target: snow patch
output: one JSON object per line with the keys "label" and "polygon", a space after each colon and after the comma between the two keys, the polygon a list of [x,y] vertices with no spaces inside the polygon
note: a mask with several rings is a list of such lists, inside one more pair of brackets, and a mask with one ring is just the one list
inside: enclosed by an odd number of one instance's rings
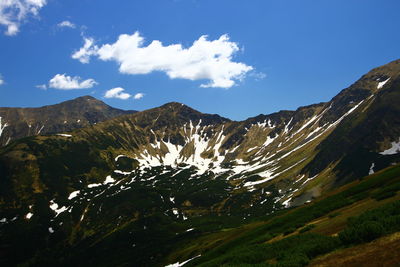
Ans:
{"label": "snow patch", "polygon": [[[140,153],[138,160],[141,166],[141,169],[166,165],[177,167],[178,164],[183,163],[194,166],[198,169],[197,173],[200,175],[210,170],[215,173],[219,173],[227,170],[223,169],[219,166],[226,157],[219,153],[219,150],[225,137],[223,134],[223,127],[218,134],[210,138],[206,138],[204,131],[207,126],[201,128],[201,119],[197,125],[198,126],[194,126],[191,120],[189,125],[190,129],[187,129],[186,124],[182,130],[188,135],[184,138],[186,142],[185,146],[172,144],[169,139],[167,142],[160,140],[156,140],[156,142],[150,145],[155,149],[160,150],[161,146],[164,145],[168,148],[168,152],[164,154],[159,152],[155,155],[146,149]],[[186,147],[189,145],[194,148],[194,153],[189,158],[185,158],[181,153],[184,147]],[[213,158],[204,158],[200,155],[205,152],[213,152]],[[212,147],[211,143],[215,143]]]}
{"label": "snow patch", "polygon": [[292,122],[293,120],[293,116],[288,123],[289,124],[285,125],[284,132],[286,135],[289,131],[289,126]]}
{"label": "snow patch", "polygon": [[100,183],[95,183],[87,185],[88,188],[92,188],[97,187],[103,185]]}
{"label": "snow patch", "polygon": [[172,210],[173,214],[178,216],[179,214],[178,209],[177,208],[173,208]]}
{"label": "snow patch", "polygon": [[57,134],[55,135],[66,137],[72,137],[72,135],[68,134]]}
{"label": "snow patch", "polygon": [[381,152],[379,152],[379,154],[384,155],[392,155],[396,154],[400,152],[400,137],[398,142],[391,142],[391,147]]}
{"label": "snow patch", "polygon": [[259,148],[256,146],[251,148],[250,148],[245,152],[247,153],[251,152],[253,150]]}
{"label": "snow patch", "polygon": [[318,174],[314,176],[306,179],[302,184],[302,186],[309,182],[310,181],[314,179],[318,176]]}
{"label": "snow patch", "polygon": [[72,194],[71,192],[68,198],[70,200],[76,197],[80,192],[80,190],[75,190],[77,191],[73,191]]}
{"label": "snow patch", "polygon": [[3,126],[2,121],[2,117],[0,117],[0,138],[2,134],[2,133],[4,130],[8,125],[6,122]]}
{"label": "snow patch", "polygon": [[261,180],[248,182],[247,181],[244,185],[244,187],[250,187],[256,185],[261,184],[273,179],[276,175],[272,175],[274,174],[270,171],[268,170],[261,173],[260,173],[263,177],[267,177]]}
{"label": "snow patch", "polygon": [[292,198],[293,197],[290,197],[282,203],[283,207],[284,205],[286,209],[287,208],[290,206],[290,202]]}
{"label": "snow patch", "polygon": [[104,184],[114,183],[116,180],[114,179],[109,175],[109,177],[108,175],[103,183]]}
{"label": "snow patch", "polygon": [[61,213],[67,210],[68,208],[64,206],[63,206],[59,208],[59,205],[58,204],[53,201],[55,200],[51,200],[50,203],[50,209],[51,209],[56,213],[56,217]]}
{"label": "snow patch", "polygon": [[41,132],[45,126],[43,125],[39,130],[37,134],[38,135],[40,135]]}
{"label": "snow patch", "polygon": [[128,157],[125,155],[121,155],[123,154],[119,155],[116,157],[115,158],[115,162],[117,162],[119,158],[124,157]]}
{"label": "snow patch", "polygon": [[134,171],[128,172],[124,172],[120,170],[114,170],[114,173],[125,175],[128,175],[132,173]]}
{"label": "snow patch", "polygon": [[391,78],[390,77],[384,81],[378,83],[377,88],[377,89],[381,89]]}
{"label": "snow patch", "polygon": [[164,266],[167,267],[180,267],[184,265],[190,261],[201,256],[202,255],[198,255],[183,262],[178,262]]}
{"label": "snow patch", "polygon": [[307,139],[312,136],[316,133],[320,131],[323,127],[319,127],[315,128],[311,133],[310,132],[306,138]]}
{"label": "snow patch", "polygon": [[372,164],[369,170],[369,175],[371,175],[375,173],[373,169],[374,169],[375,165],[375,163],[372,163]]}

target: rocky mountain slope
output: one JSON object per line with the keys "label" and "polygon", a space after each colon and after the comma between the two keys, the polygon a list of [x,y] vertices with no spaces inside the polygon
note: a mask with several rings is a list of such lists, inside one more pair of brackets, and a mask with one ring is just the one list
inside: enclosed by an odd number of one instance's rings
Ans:
{"label": "rocky mountain slope", "polygon": [[89,96],[83,96],[75,99],[63,102],[58,104],[36,108],[0,108],[0,146],[4,146],[13,140],[29,136],[62,132],[84,127],[121,115],[134,113],[136,111],[126,111],[110,107],[101,101]]}
{"label": "rocky mountain slope", "polygon": [[[184,240],[194,230],[205,232],[236,225],[277,212],[283,208],[304,204],[344,184],[400,162],[400,59],[373,70],[328,102],[302,107],[294,111],[282,111],[268,115],[262,115],[239,122],[213,115],[201,113],[179,103],[169,103],[157,108],[117,117],[91,126],[65,133],[27,138],[13,142],[0,150],[0,218],[2,222],[0,232],[4,236],[3,259],[6,264],[17,258],[21,262],[40,262],[46,259],[69,265],[81,262],[106,266],[110,264],[145,266],[160,264],[176,242]],[[100,252],[114,254],[107,261],[107,257],[94,258]],[[20,242],[28,236],[32,238],[22,248]]]}

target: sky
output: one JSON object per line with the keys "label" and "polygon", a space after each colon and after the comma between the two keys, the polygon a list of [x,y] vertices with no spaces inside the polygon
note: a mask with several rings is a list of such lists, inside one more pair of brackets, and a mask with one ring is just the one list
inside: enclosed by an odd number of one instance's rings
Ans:
{"label": "sky", "polygon": [[143,110],[159,106],[172,101],[180,102],[205,113],[215,113],[234,120],[241,120],[261,114],[268,114],[282,110],[293,110],[301,106],[328,101],[343,89],[349,86],[371,69],[400,58],[400,1],[396,0],[253,0],[249,1],[229,0],[79,0],[0,0],[0,107],[36,107],[57,103],[85,95],[91,95],[114,107],[132,110]]}

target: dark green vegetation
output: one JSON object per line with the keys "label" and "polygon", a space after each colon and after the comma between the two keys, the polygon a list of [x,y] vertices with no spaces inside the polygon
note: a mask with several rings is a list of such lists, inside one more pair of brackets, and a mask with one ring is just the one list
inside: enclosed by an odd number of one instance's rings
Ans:
{"label": "dark green vegetation", "polygon": [[[395,150],[400,136],[399,106],[400,100],[400,61],[394,61],[369,73],[330,101],[300,108],[294,111],[282,111],[237,122],[212,114],[204,114],[182,104],[173,102],[145,111],[120,116],[96,124],[96,116],[86,115],[88,126],[67,133],[26,137],[11,142],[0,150],[0,264],[6,266],[18,264],[64,266],[82,265],[99,266],[161,266],[194,258],[188,265],[218,266],[224,265],[302,266],[320,259],[321,255],[348,251],[397,232],[398,219],[396,209],[400,184],[400,151]],[[82,110],[74,106],[79,101],[88,104],[88,110],[99,105],[101,112],[106,117],[103,105],[92,98],[84,97],[70,103],[72,118]]]}
{"label": "dark green vegetation", "polygon": [[[318,219],[333,213],[343,207],[351,205],[355,206],[369,199],[380,190],[380,182],[384,185],[400,185],[400,165],[361,181],[347,189],[305,207],[295,209],[276,216],[264,222],[262,226],[257,226],[247,231],[235,240],[223,244],[205,253],[201,257],[190,262],[187,266],[275,266],[306,266],[311,259],[337,249],[344,249],[355,244],[369,242],[377,238],[400,230],[400,200],[381,205],[377,203],[378,208],[367,210],[357,216],[349,218],[347,223],[337,236],[328,236],[318,233],[318,221],[313,224],[304,225]],[[285,237],[290,229],[291,236]]]}

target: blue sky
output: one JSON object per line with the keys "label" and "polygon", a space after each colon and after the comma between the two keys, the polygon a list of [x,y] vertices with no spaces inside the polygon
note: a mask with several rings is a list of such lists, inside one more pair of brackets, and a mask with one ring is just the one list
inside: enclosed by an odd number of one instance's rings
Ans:
{"label": "blue sky", "polygon": [[[172,101],[182,102],[202,112],[219,114],[232,119],[239,120],[254,116],[329,100],[372,68],[400,58],[400,15],[400,0],[287,0],[283,1],[259,0],[244,1],[228,0],[120,0],[116,1],[96,0],[10,0],[9,3],[18,3],[26,9],[17,9],[0,0],[0,106],[23,107],[34,107],[56,103],[84,95],[91,95],[115,107],[126,109],[144,110]],[[87,49],[83,49],[86,40]]]}

